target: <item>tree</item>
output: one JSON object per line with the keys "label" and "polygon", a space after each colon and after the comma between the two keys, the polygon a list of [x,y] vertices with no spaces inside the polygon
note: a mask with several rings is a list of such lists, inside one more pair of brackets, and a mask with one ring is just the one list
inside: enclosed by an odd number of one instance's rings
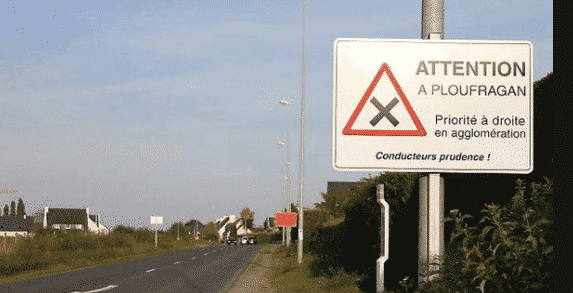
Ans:
{"label": "tree", "polygon": [[35,218],[31,216],[27,216],[26,218],[26,222],[28,226],[28,232],[33,232],[35,229]]}
{"label": "tree", "polygon": [[323,207],[336,217],[343,215],[343,210],[342,205],[344,201],[345,197],[350,191],[338,191],[331,194],[324,192],[320,192],[323,199],[323,202],[314,205],[318,207]]}
{"label": "tree", "polygon": [[217,232],[216,226],[215,226],[214,222],[209,222],[205,227],[201,235],[202,235],[203,239],[206,240],[217,240],[219,236]]}
{"label": "tree", "polygon": [[255,212],[251,211],[248,207],[244,207],[246,208],[243,208],[240,214],[241,219],[242,219],[245,224],[245,228],[248,229],[252,229],[254,222],[254,218]]}
{"label": "tree", "polygon": [[112,233],[133,233],[136,229],[132,227],[126,225],[120,224],[113,228]]}
{"label": "tree", "polygon": [[236,221],[234,222],[230,224],[229,223],[230,230],[229,230],[230,232],[229,237],[232,237],[237,238],[237,230],[236,225],[238,221]]}
{"label": "tree", "polygon": [[20,198],[19,198],[17,206],[17,214],[16,214],[18,218],[23,218],[23,217],[25,214],[25,207],[22,199]]}
{"label": "tree", "polygon": [[176,238],[178,234],[182,234],[184,230],[182,230],[183,224],[182,220],[171,224],[170,228],[168,229],[168,233],[172,236]]}
{"label": "tree", "polygon": [[15,201],[11,201],[10,212],[10,217],[15,217],[16,215],[16,205]]}
{"label": "tree", "polygon": [[9,215],[9,207],[7,203],[4,208],[4,212],[3,215],[4,217],[8,217]]}
{"label": "tree", "polygon": [[[200,221],[193,219],[191,219],[184,224],[184,226],[186,226],[189,232],[194,233],[198,233],[201,229],[203,226],[203,225]],[[195,237],[195,235],[192,236]]]}

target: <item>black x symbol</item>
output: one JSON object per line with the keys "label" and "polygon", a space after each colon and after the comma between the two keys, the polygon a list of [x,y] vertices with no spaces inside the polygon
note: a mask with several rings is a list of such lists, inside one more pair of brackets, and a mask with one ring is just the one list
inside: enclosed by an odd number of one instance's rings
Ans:
{"label": "black x symbol", "polygon": [[374,126],[383,118],[385,117],[396,127],[399,123],[396,119],[389,111],[399,102],[397,98],[395,98],[385,107],[373,97],[371,101],[380,112],[370,121],[371,125]]}

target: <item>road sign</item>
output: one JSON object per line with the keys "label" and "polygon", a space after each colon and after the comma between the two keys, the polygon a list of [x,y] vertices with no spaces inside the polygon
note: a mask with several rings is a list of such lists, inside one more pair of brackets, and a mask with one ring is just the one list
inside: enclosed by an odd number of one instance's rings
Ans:
{"label": "road sign", "polygon": [[158,225],[162,225],[163,219],[163,217],[157,217],[151,216],[151,224]]}
{"label": "road sign", "polygon": [[362,39],[337,39],[334,44],[334,64],[333,87],[334,102],[333,149],[333,167],[340,171],[466,172],[477,173],[530,173],[533,169],[533,117],[532,44],[527,41],[421,40]]}
{"label": "road sign", "polygon": [[275,215],[275,226],[278,227],[296,227],[297,217],[296,213],[276,212]]}
{"label": "road sign", "polygon": [[199,237],[195,237],[195,240],[199,240]]}

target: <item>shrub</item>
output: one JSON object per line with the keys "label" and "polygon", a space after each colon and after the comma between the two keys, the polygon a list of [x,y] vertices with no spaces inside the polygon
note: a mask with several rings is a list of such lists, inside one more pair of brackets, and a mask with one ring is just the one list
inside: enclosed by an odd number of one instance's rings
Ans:
{"label": "shrub", "polygon": [[444,292],[448,288],[456,288],[461,292],[474,292],[478,287],[481,292],[551,292],[553,288],[551,274],[553,264],[552,225],[552,180],[545,177],[547,184],[532,184],[532,193],[526,197],[524,180],[517,180],[517,191],[510,204],[501,207],[493,203],[486,206],[482,211],[484,215],[479,223],[484,223],[485,227],[476,233],[477,227],[462,226],[464,220],[473,216],[467,214],[462,216],[459,210],[452,210],[449,217],[444,221],[455,221],[455,228],[451,236],[451,241],[460,240],[457,251],[458,255],[450,266],[444,265],[436,272],[440,273],[440,277],[425,285],[426,290],[433,293],[438,288]]}
{"label": "shrub", "polygon": [[104,236],[102,240],[104,246],[108,248],[113,248],[132,247],[135,241],[134,240],[133,236],[130,235],[126,233],[111,233],[111,234]]}
{"label": "shrub", "polygon": [[154,242],[155,236],[154,232],[150,231],[146,229],[139,229],[135,231],[134,236],[136,242],[141,243],[149,243]]}
{"label": "shrub", "polygon": [[272,235],[273,234],[266,232],[262,233],[259,233],[255,235],[258,244],[269,244],[271,243],[271,239]]}

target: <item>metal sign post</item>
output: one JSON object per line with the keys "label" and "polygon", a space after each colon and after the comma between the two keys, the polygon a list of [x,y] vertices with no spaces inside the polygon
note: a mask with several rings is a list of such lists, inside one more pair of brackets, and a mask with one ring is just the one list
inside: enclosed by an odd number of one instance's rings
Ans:
{"label": "metal sign post", "polygon": [[384,293],[384,263],[388,260],[389,244],[389,224],[390,226],[389,216],[390,212],[388,203],[384,200],[384,184],[377,185],[378,202],[381,206],[381,227],[380,231],[381,235],[381,257],[377,261],[376,265],[377,279],[377,293]]}
{"label": "metal sign post", "polygon": [[[422,286],[424,282],[428,282],[436,277],[435,275],[430,276],[430,270],[438,269],[438,267],[431,265],[432,258],[445,253],[444,246],[444,178],[441,178],[439,173],[434,173],[427,176],[420,178],[419,201],[419,236],[418,271],[418,287]],[[440,40],[444,39],[444,0],[424,0],[422,4],[422,39]]]}
{"label": "metal sign post", "polygon": [[161,225],[163,221],[163,217],[157,217],[151,216],[151,224],[155,225],[156,229],[155,234],[155,247],[157,247],[157,225]]}

